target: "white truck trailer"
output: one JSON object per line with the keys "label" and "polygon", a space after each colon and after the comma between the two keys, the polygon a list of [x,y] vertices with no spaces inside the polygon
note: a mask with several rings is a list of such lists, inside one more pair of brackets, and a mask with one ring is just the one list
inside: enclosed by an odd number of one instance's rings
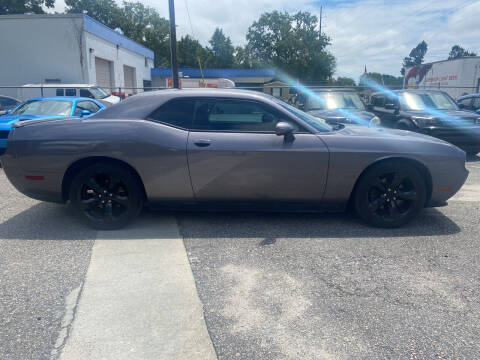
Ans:
{"label": "white truck trailer", "polygon": [[413,89],[438,89],[446,92],[455,99],[461,95],[480,92],[480,56],[476,57],[465,57],[451,60],[447,60],[423,64],[406,69],[404,81],[404,88]]}

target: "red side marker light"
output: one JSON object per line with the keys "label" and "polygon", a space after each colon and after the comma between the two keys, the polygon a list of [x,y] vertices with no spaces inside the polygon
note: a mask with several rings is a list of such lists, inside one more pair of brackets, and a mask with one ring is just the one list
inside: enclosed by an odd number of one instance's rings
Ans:
{"label": "red side marker light", "polygon": [[452,187],[450,186],[438,186],[438,190],[441,191],[447,191],[452,190]]}
{"label": "red side marker light", "polygon": [[24,177],[28,180],[40,181],[38,180],[44,180],[44,176],[30,176],[28,175]]}

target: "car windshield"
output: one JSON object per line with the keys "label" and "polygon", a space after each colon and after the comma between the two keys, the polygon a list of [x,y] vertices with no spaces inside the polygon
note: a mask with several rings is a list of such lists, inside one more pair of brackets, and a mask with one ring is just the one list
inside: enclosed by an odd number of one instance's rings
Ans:
{"label": "car windshield", "polygon": [[103,99],[109,96],[109,94],[102,89],[98,87],[93,87],[89,89],[91,93],[95,96],[95,98],[99,99]]}
{"label": "car windshield", "polygon": [[72,110],[72,101],[46,100],[33,100],[25,103],[16,108],[11,114],[21,115],[19,114],[28,115],[70,115]]}
{"label": "car windshield", "polygon": [[355,109],[364,110],[365,108],[363,103],[358,95],[354,92],[349,91],[339,92],[328,92],[317,92],[313,95],[308,98],[308,110],[315,110],[338,109]]}
{"label": "car windshield", "polygon": [[275,102],[282,106],[285,109],[294,115],[307,123],[312,126],[320,132],[329,132],[334,129],[323,120],[308,114],[276,98],[272,98],[276,101]]}
{"label": "car windshield", "polygon": [[424,110],[428,109],[445,110],[458,110],[458,106],[448,95],[441,93],[416,93],[404,92],[399,95],[400,101],[403,107],[409,110]]}

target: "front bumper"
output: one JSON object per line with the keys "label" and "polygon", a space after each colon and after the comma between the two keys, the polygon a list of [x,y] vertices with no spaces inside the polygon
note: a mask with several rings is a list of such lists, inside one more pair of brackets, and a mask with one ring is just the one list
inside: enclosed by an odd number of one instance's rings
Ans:
{"label": "front bumper", "polygon": [[480,152],[480,127],[471,127],[458,129],[452,128],[439,128],[434,127],[430,128],[426,128],[422,129],[422,133],[448,142],[468,152]]}

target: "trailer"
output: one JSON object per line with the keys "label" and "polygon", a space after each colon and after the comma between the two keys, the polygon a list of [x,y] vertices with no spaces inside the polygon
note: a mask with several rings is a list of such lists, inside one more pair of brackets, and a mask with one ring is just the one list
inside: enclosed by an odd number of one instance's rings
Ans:
{"label": "trailer", "polygon": [[405,73],[404,84],[404,88],[411,89],[437,89],[445,91],[454,99],[465,94],[476,93],[480,92],[480,57],[465,57],[456,59],[440,61],[418,65],[407,69]]}

